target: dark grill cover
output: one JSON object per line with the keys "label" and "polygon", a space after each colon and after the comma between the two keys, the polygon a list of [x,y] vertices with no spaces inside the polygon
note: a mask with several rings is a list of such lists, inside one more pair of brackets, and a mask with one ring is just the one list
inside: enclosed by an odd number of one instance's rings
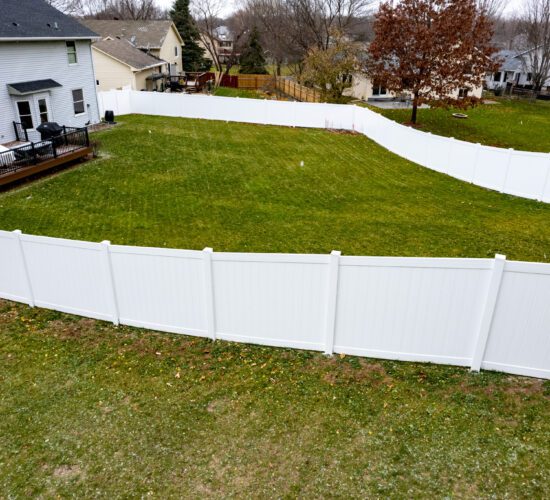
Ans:
{"label": "dark grill cover", "polygon": [[63,130],[62,126],[55,122],[44,122],[38,126],[36,130],[41,134],[41,140],[47,140],[56,137],[62,134]]}

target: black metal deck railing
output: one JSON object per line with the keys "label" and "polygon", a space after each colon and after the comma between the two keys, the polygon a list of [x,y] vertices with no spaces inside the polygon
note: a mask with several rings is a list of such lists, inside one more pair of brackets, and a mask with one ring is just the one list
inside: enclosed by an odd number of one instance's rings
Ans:
{"label": "black metal deck railing", "polygon": [[24,168],[57,158],[82,148],[90,147],[88,131],[86,127],[80,128],[64,127],[64,133],[56,137],[50,139],[37,142],[32,142],[11,148],[6,151],[0,153],[0,175],[11,173]]}

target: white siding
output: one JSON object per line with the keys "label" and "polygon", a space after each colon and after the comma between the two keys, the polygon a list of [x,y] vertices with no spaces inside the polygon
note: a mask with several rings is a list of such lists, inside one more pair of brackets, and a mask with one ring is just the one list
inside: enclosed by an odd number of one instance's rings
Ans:
{"label": "white siding", "polygon": [[[4,42],[0,44],[0,143],[10,141],[15,139],[12,122],[20,120],[15,110],[14,98],[8,94],[7,84],[33,80],[52,79],[63,86],[49,90],[50,108],[50,120],[69,126],[82,126],[89,121],[95,123],[99,121],[99,113],[95,85],[95,80],[91,56],[90,41],[76,41],[78,62],[74,65],[68,65],[65,41],[52,41],[50,42]],[[87,113],[78,116],[74,116],[72,97],[72,89],[83,89]],[[31,134],[33,138],[37,139],[37,134]]]}

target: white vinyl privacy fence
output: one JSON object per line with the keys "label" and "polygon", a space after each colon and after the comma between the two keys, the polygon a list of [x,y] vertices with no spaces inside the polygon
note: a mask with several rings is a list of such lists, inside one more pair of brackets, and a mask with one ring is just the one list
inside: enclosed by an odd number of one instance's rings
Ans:
{"label": "white vinyl privacy fence", "polygon": [[347,105],[292,102],[207,96],[144,92],[125,90],[119,91],[98,92],[101,111],[112,110],[118,115],[134,113],[165,116],[195,118],[299,127],[340,129],[358,131],[394,153],[425,167],[480,186],[505,193],[550,203],[550,154],[518,151],[485,146],[426,133],[399,124],[365,108]]}
{"label": "white vinyl privacy fence", "polygon": [[507,262],[502,255],[492,259],[405,258],[341,256],[337,251],[327,255],[220,253],[211,250],[195,251],[123,246],[43,237],[0,231],[0,297],[69,313],[140,327],[218,339],[397,360],[420,361],[488,369],[550,379],[550,264]]}

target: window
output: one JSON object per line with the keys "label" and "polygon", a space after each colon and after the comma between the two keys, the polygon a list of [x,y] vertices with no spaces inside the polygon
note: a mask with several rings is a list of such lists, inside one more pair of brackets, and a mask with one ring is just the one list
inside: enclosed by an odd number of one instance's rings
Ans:
{"label": "window", "polygon": [[77,58],[76,45],[75,41],[67,41],[66,44],[67,53],[68,59],[68,63],[71,64],[76,64],[77,62]]}
{"label": "window", "polygon": [[495,74],[494,72],[493,80],[496,82],[500,82],[501,78],[501,72],[496,72]]}
{"label": "window", "polygon": [[381,84],[380,83],[375,81],[373,84],[373,95],[376,96],[382,95],[386,95],[387,92],[385,87]]}
{"label": "window", "polygon": [[48,113],[46,99],[39,99],[38,101],[38,105],[40,121],[41,123],[48,122]]}
{"label": "window", "polygon": [[178,54],[178,48],[176,45],[174,48],[175,52],[175,55],[177,58]]}
{"label": "window", "polygon": [[532,73],[527,73],[527,81],[530,82],[531,82],[532,78]]}
{"label": "window", "polygon": [[17,101],[17,105],[19,116],[20,121],[24,129],[34,129],[30,101]]}
{"label": "window", "polygon": [[82,89],[76,89],[72,91],[73,103],[74,111],[75,115],[81,114],[85,113],[85,109],[83,91]]}
{"label": "window", "polygon": [[230,48],[232,45],[232,41],[220,41],[219,44],[220,47],[225,48]]}

